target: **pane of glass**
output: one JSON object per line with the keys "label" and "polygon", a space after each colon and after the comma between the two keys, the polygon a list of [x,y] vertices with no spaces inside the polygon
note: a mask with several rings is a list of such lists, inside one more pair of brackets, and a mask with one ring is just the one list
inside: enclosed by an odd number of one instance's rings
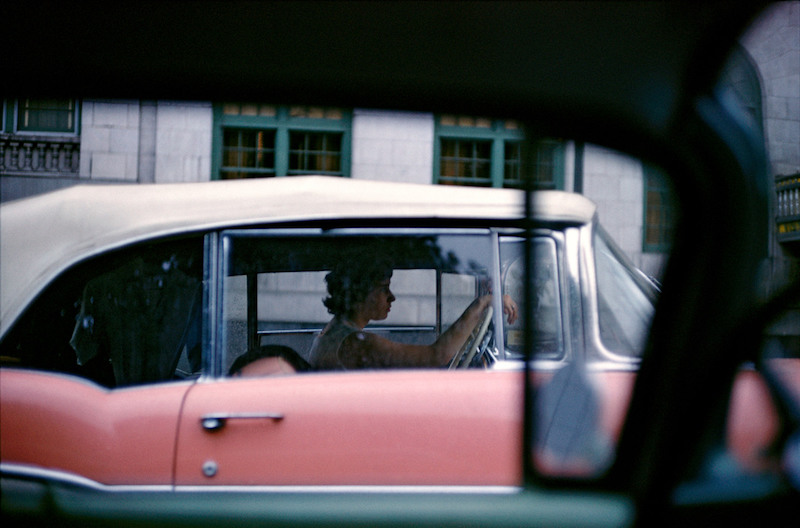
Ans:
{"label": "pane of glass", "polygon": [[227,372],[234,360],[240,355],[248,351],[247,314],[248,316],[247,277],[241,275],[226,277],[224,285],[223,328],[223,339],[227,362],[224,366],[224,371]]}
{"label": "pane of glass", "polygon": [[239,115],[241,110],[241,105],[237,103],[223,103],[223,114],[228,115]]}
{"label": "pane of glass", "polygon": [[318,174],[341,176],[341,150],[342,134],[336,133],[290,132],[289,175]]}
{"label": "pane of glass", "polygon": [[461,314],[469,304],[477,296],[477,287],[476,278],[471,275],[448,273],[442,274],[442,324],[445,329],[451,325]]}
{"label": "pane of glass", "polygon": [[271,176],[275,173],[275,130],[260,130],[224,128],[223,133],[223,144],[221,177],[225,179]]}
{"label": "pane of glass", "polygon": [[654,251],[667,252],[672,242],[672,230],[675,223],[674,217],[676,208],[671,190],[664,175],[654,168],[645,165],[644,169],[645,175],[644,183],[645,187],[645,234],[644,247],[646,251]]}
{"label": "pane of glass", "polygon": [[50,100],[22,99],[20,104],[17,128],[21,131],[40,132],[75,132],[75,102],[71,100]]}
{"label": "pane of glass", "polygon": [[[562,317],[562,307],[556,245],[553,239],[546,237],[537,237],[531,242],[536,275],[531,277],[533,290],[532,316],[533,338],[532,356],[534,360],[556,360],[564,357],[564,347]],[[524,258],[524,243],[522,237],[503,237],[501,241],[500,250],[503,293],[509,296],[521,304],[524,297],[525,265]],[[522,359],[524,352],[524,338],[523,327],[525,318],[523,310],[515,323],[505,325],[505,350],[508,357]]]}
{"label": "pane of glass", "polygon": [[241,115],[248,116],[256,116],[258,113],[258,106],[255,104],[241,104]]}
{"label": "pane of glass", "polygon": [[[648,262],[655,269],[665,264],[655,259],[647,262],[642,247],[645,232],[643,215],[628,212],[642,210],[646,194],[642,192],[646,175],[642,161],[587,143],[579,159],[570,159],[567,177],[577,169],[585,171],[583,186],[587,209],[583,220],[558,227],[547,221],[548,213],[565,212],[567,202],[549,201],[549,197],[568,200],[577,207],[584,198],[570,193],[534,193],[534,232],[532,260],[535,266],[530,272],[531,299],[527,310],[539,310],[525,315],[530,325],[531,376],[535,390],[532,429],[533,470],[547,476],[593,478],[602,475],[613,463],[659,292],[659,286],[632,263]],[[538,174],[555,178],[564,168],[565,147],[562,141],[549,140],[537,143]],[[513,238],[505,237],[501,246],[501,258],[505,267],[507,249]],[[514,341],[507,335],[507,350],[514,352]],[[570,147],[567,154],[577,154]]]}
{"label": "pane of glass", "polygon": [[482,180],[491,181],[491,142],[487,141],[477,141],[472,144],[473,149],[472,153],[471,168],[470,175],[477,180]]}
{"label": "pane of glass", "polygon": [[56,280],[42,293],[5,337],[0,348],[3,365],[58,372],[78,376],[110,388],[174,380],[200,374],[202,241],[188,240],[142,244],[104,255],[73,267]]}
{"label": "pane of glass", "polygon": [[521,188],[523,183],[522,176],[522,167],[521,146],[521,142],[514,142],[506,141],[504,147],[505,147],[504,170],[504,187]]}
{"label": "pane of glass", "polygon": [[440,174],[439,183],[444,184],[470,185],[477,186],[491,186],[491,141],[479,141],[441,138]]}
{"label": "pane of glass", "polygon": [[[400,344],[429,345],[449,329],[481,291],[478,286],[491,276],[491,238],[487,235],[436,235],[371,237],[345,236],[265,236],[230,237],[227,270],[223,295],[223,339],[226,352],[224,366],[226,372],[242,354],[256,354],[265,347],[275,345],[288,347],[307,362],[316,365],[319,359],[313,350],[315,338],[328,327],[341,321]],[[429,357],[415,360],[417,352],[409,356],[373,357],[365,366],[442,366]],[[383,279],[390,290],[388,305],[370,304],[369,295],[380,289]],[[461,325],[457,331],[472,330]],[[365,322],[363,326],[352,321]]]}
{"label": "pane of glass", "polygon": [[800,326],[800,304],[795,303],[793,306],[787,307],[781,315],[767,330],[764,337],[764,350],[763,355],[768,367],[783,383],[793,401],[796,408],[800,411],[800,336],[798,330]]}
{"label": "pane of glass", "polygon": [[658,293],[654,285],[639,272],[626,264],[621,252],[612,247],[612,243],[602,230],[598,230],[595,237],[595,260],[596,264],[599,329],[601,341],[608,350],[621,355],[631,357],[639,357],[643,350],[645,341],[655,309],[655,300]]}

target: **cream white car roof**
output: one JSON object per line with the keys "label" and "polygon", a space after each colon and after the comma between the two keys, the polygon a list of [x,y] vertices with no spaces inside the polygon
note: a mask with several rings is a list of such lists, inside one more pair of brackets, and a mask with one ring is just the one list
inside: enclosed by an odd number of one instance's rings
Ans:
{"label": "cream white car roof", "polygon": [[[523,217],[524,197],[520,191],[399,183],[312,176],[300,177],[170,184],[80,185],[27,199],[6,203],[0,206],[0,335],[4,335],[14,320],[43,287],[70,265],[100,252],[157,236],[230,227],[290,221],[336,219],[450,218],[455,219],[514,219]],[[535,194],[534,209],[539,220],[584,223],[591,221],[595,213],[595,205],[583,196],[557,191],[540,191]]]}

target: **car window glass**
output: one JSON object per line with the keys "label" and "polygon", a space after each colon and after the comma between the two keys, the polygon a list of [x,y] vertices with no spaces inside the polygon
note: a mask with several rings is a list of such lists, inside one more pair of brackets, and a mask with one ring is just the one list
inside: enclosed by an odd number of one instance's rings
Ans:
{"label": "car window glass", "polygon": [[[559,288],[560,283],[556,243],[551,237],[534,237],[532,244],[534,271],[532,278],[533,297],[532,302],[533,347],[532,352],[533,358],[537,360],[555,360],[562,359],[564,355],[564,331],[562,319],[562,293]],[[525,274],[524,245],[523,238],[515,237],[502,237],[500,248],[503,292],[515,299],[523,299]],[[507,357],[521,359],[524,352],[524,317],[520,317],[514,323],[505,325],[505,348]]]}
{"label": "car window glass", "polygon": [[[461,314],[466,307],[477,295],[478,286],[474,276],[466,274],[450,273],[442,273],[441,277],[442,291],[441,301],[442,313],[441,323],[444,330],[450,326]],[[435,291],[435,289],[428,289],[429,295]],[[435,304],[435,296],[432,296],[430,300]],[[435,288],[435,283],[429,284]]]}
{"label": "car window glass", "polygon": [[[328,276],[333,269],[358,269],[362,264],[377,261],[385,262],[390,269],[389,284],[392,307],[385,316],[375,318],[365,327],[365,331],[397,343],[430,344],[453,323],[481,292],[481,285],[491,280],[493,269],[491,262],[491,238],[488,233],[472,235],[422,234],[418,236],[398,236],[388,229],[385,236],[368,236],[327,234],[323,236],[286,236],[284,232],[233,233],[228,236],[222,312],[224,352],[223,373],[228,372],[236,359],[245,354],[271,353],[265,349],[275,345],[286,346],[306,361],[310,361],[313,342],[335,315],[324,302],[333,295],[328,288]],[[357,276],[347,280],[357,281]]]}
{"label": "car window glass", "polygon": [[2,343],[3,364],[78,375],[109,387],[118,387],[178,379],[198,374],[200,369],[202,293],[201,282],[201,244],[195,240],[143,244],[97,258],[72,268],[54,281],[20,319]]}
{"label": "car window glass", "polygon": [[621,253],[613,248],[612,243],[602,230],[597,230],[595,237],[595,252],[599,332],[602,343],[610,352],[630,357],[637,357],[641,355],[655,307],[654,302],[657,295],[657,289],[654,283],[632,267],[624,265]]}
{"label": "car window glass", "polygon": [[[524,316],[530,325],[530,377],[532,385],[531,466],[534,472],[546,477],[597,478],[610,469],[614,461],[660,291],[660,282],[650,275],[660,276],[667,263],[677,214],[671,189],[662,170],[626,153],[587,143],[567,152],[574,158],[574,179],[570,183],[592,202],[596,215],[583,223],[533,222],[531,252],[532,269],[524,272],[523,258],[503,272],[523,278],[516,287],[523,289],[525,276],[530,282],[531,299],[526,308],[534,312]],[[522,238],[515,245],[510,237],[501,247],[501,254],[524,253]],[[516,343],[525,328],[519,322],[507,342]],[[533,218],[538,218],[534,199]]]}
{"label": "car window glass", "polygon": [[[717,436],[698,471],[684,480],[678,490],[678,501],[691,501],[694,494],[713,492],[720,496],[730,493],[743,493],[756,482],[766,490],[784,485],[779,472],[785,472],[789,484],[800,490],[800,338],[795,334],[800,318],[797,306],[789,302],[767,326],[761,335],[751,359],[740,363],[730,384],[724,416]],[[762,321],[764,313],[770,308],[755,310],[750,320],[742,325],[744,337],[752,330],[746,326]],[[748,342],[748,338],[740,337],[739,341]]]}
{"label": "car window glass", "polygon": [[[800,438],[800,337],[796,334],[800,325],[800,307],[791,303],[766,327],[760,345],[760,353],[755,362],[744,364],[733,387],[728,417],[728,451],[745,471],[774,471],[782,463],[789,463],[788,457],[797,457],[797,446],[785,443],[791,437]],[[800,466],[795,466],[796,477],[800,477]]]}

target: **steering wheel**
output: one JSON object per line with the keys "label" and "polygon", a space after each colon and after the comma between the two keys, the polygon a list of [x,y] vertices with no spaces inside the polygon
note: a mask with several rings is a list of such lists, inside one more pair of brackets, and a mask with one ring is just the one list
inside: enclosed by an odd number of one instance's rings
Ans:
{"label": "steering wheel", "polygon": [[485,313],[472,330],[466,341],[459,351],[454,355],[448,367],[449,369],[468,368],[472,360],[478,352],[478,348],[481,348],[480,354],[482,354],[488,346],[488,342],[482,343],[485,334],[492,319],[493,309],[490,305]]}

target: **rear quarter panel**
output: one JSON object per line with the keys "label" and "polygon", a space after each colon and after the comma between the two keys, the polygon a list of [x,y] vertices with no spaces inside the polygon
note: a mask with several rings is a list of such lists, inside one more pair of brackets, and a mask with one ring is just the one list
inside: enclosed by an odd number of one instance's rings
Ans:
{"label": "rear quarter panel", "polygon": [[79,378],[55,374],[3,368],[0,372],[0,439],[2,462],[6,464],[21,464],[35,468],[60,471],[84,477],[105,485],[171,484],[176,431],[181,402],[190,383],[186,382],[109,390]]}

